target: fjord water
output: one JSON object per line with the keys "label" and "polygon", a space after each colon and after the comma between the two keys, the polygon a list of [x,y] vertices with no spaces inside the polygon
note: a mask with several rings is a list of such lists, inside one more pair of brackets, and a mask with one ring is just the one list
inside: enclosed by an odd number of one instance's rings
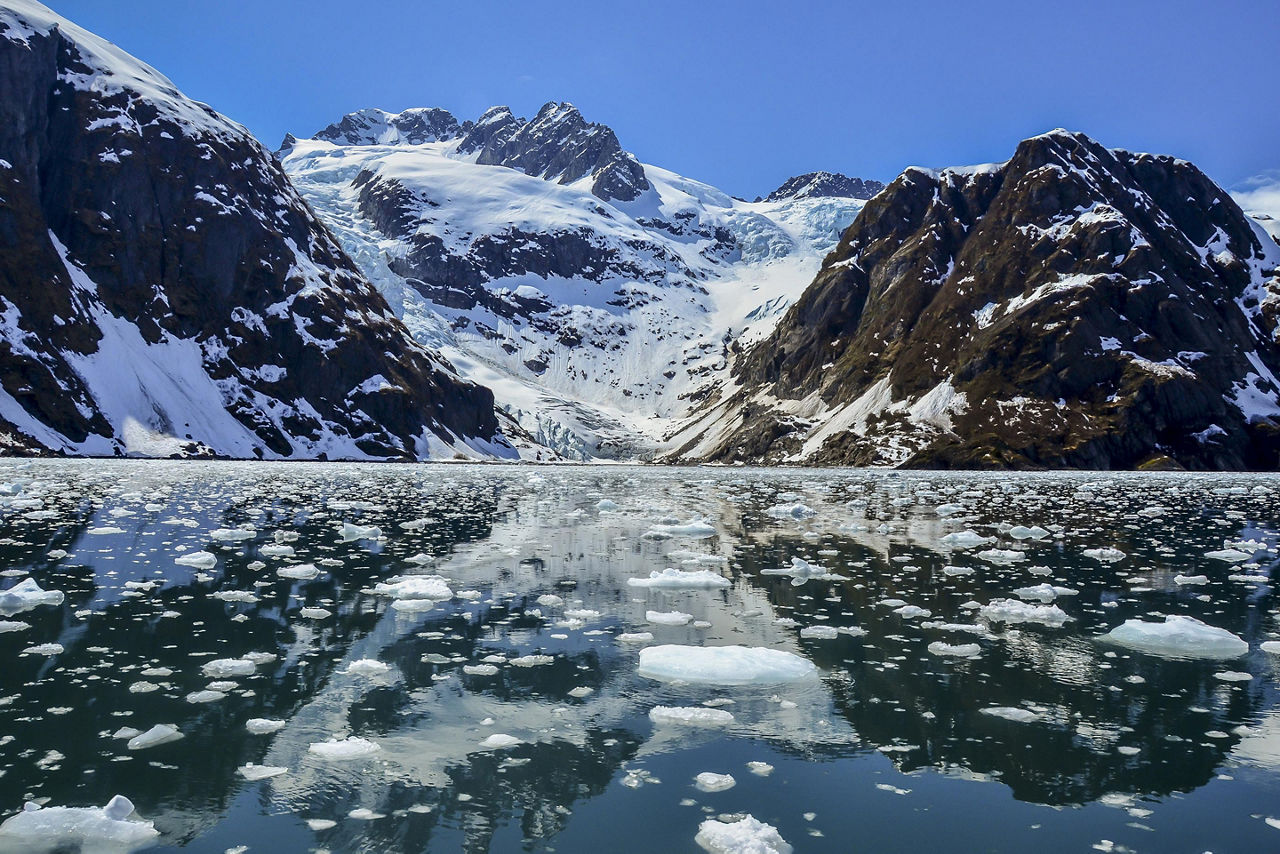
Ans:
{"label": "fjord water", "polygon": [[[751,814],[800,851],[1252,851],[1280,848],[1280,717],[1275,690],[1280,657],[1260,648],[1280,635],[1269,575],[1276,559],[1280,479],[1264,475],[895,473],[882,471],[70,461],[0,463],[0,595],[29,578],[63,601],[6,610],[0,640],[0,813],[7,818],[32,799],[49,807],[99,807],[123,793],[160,833],[149,851],[432,851],[691,852],[702,821]],[[814,675],[760,685],[660,680],[640,673],[640,650],[668,644],[762,647],[816,664]],[[1244,639],[1248,652],[1208,655],[1191,640],[1153,653],[1101,639],[1128,620],[1154,621],[1187,615]],[[668,568],[723,577],[729,585],[678,589],[627,584]],[[449,590],[416,600],[389,579],[440,575]],[[183,738],[132,750],[128,739],[159,724],[174,724]],[[660,706],[729,712],[695,726],[649,712]],[[338,760],[309,746],[357,736],[344,747],[364,755]],[[0,850],[80,850],[24,841]]]}

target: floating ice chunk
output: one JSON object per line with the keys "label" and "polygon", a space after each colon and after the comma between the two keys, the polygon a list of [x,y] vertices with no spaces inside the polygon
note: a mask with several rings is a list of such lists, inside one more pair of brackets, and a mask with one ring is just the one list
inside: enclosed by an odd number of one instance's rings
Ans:
{"label": "floating ice chunk", "polygon": [[962,512],[966,509],[963,504],[948,503],[935,507],[935,513],[940,516],[946,517]]}
{"label": "floating ice chunk", "polygon": [[125,533],[124,529],[114,526],[98,526],[86,529],[86,534],[91,535],[112,535]]}
{"label": "floating ice chunk", "polygon": [[521,667],[529,667],[551,665],[554,661],[554,657],[549,655],[539,654],[531,654],[510,659],[509,663],[514,666]]}
{"label": "floating ice chunk", "polygon": [[988,707],[980,710],[984,714],[1020,723],[1027,723],[1041,720],[1041,715],[1028,709],[1013,707]]}
{"label": "floating ice chunk", "polygon": [[764,512],[771,517],[781,519],[793,519],[797,520],[802,519],[811,518],[817,515],[817,511],[801,503],[795,503],[793,504],[782,504],[771,507]]}
{"label": "floating ice chunk", "polygon": [[353,736],[341,740],[333,739],[323,742],[311,743],[308,748],[309,752],[324,759],[333,760],[349,760],[369,757],[379,752],[382,748],[376,742],[357,736]]}
{"label": "floating ice chunk", "polygon": [[993,622],[1002,622],[1012,624],[1037,623],[1052,627],[1060,627],[1072,618],[1055,605],[1034,605],[1011,599],[996,599],[981,608],[979,612],[981,616]]}
{"label": "floating ice chunk", "polygon": [[30,646],[24,649],[21,654],[26,655],[35,655],[52,656],[61,654],[65,651],[63,645],[55,642],[41,644]]}
{"label": "floating ice chunk", "polygon": [[195,704],[202,704],[216,702],[225,698],[227,694],[221,691],[215,690],[203,690],[194,692],[188,693],[185,698],[188,703]]}
{"label": "floating ice chunk", "polygon": [[769,776],[774,770],[774,766],[766,762],[760,761],[750,761],[746,763],[749,772],[755,775],[765,777]]}
{"label": "floating ice chunk", "polygon": [[712,772],[702,772],[696,775],[694,784],[697,789],[706,793],[713,793],[725,791],[732,788],[737,784],[735,778],[729,774],[720,774]]}
{"label": "floating ice chunk", "polygon": [[646,620],[651,623],[662,625],[677,626],[687,625],[693,618],[691,614],[684,613],[679,611],[663,612],[648,610],[646,613]]}
{"label": "floating ice chunk", "polygon": [[556,608],[564,605],[564,599],[558,595],[550,594],[543,594],[536,599],[537,604],[546,608]]}
{"label": "floating ice chunk", "polygon": [[1202,585],[1209,583],[1210,579],[1205,575],[1201,574],[1192,576],[1179,574],[1174,577],[1175,584],[1182,586]]}
{"label": "floating ice chunk", "polygon": [[241,528],[232,529],[224,528],[219,528],[210,532],[209,538],[218,542],[241,542],[250,540],[257,536],[257,531],[251,528],[247,529]]}
{"label": "floating ice chunk", "polygon": [[247,763],[236,770],[246,779],[250,781],[257,781],[282,775],[287,773],[289,769],[283,766],[275,766],[259,765],[252,763]]}
{"label": "floating ice chunk", "polygon": [[800,586],[810,580],[823,580],[840,581],[845,579],[841,576],[829,572],[824,568],[800,558],[791,558],[791,567],[777,568],[768,568],[760,571],[760,575],[772,575],[791,576],[793,586]]}
{"label": "floating ice chunk", "polygon": [[491,664],[476,664],[474,665],[464,665],[462,669],[465,674],[476,676],[491,676],[495,675],[499,672],[499,668],[495,665]]}
{"label": "floating ice chunk", "polygon": [[732,713],[722,709],[716,709],[701,707],[678,707],[659,706],[652,708],[649,714],[650,720],[656,724],[666,724],[700,726],[725,726],[733,723],[735,719]]}
{"label": "floating ice chunk", "polygon": [[320,571],[314,564],[307,563],[277,569],[276,573],[279,577],[296,580],[310,580],[315,578],[319,575]]}
{"label": "floating ice chunk", "polygon": [[1039,526],[1028,527],[1020,525],[1016,525],[1009,529],[1008,534],[1012,538],[1020,540],[1030,539],[1039,540],[1049,536],[1051,532]]}
{"label": "floating ice chunk", "polygon": [[130,739],[125,746],[131,751],[145,749],[180,739],[184,736],[174,724],[157,724],[150,729]]}
{"label": "floating ice chunk", "polygon": [[212,679],[222,679],[242,677],[253,675],[256,670],[255,662],[241,658],[242,659],[217,659],[206,662],[201,668],[204,675]]}
{"label": "floating ice chunk", "polygon": [[922,608],[918,606],[907,604],[894,609],[894,612],[905,619],[926,618],[932,616],[932,611]]}
{"label": "floating ice chunk", "polygon": [[1018,550],[1002,549],[987,549],[975,554],[978,558],[991,563],[1012,563],[1022,561],[1026,559],[1026,554]]}
{"label": "floating ice chunk", "polygon": [[671,568],[660,571],[652,571],[648,578],[628,578],[627,585],[635,587],[675,589],[692,588],[724,588],[730,586],[730,581],[711,570],[683,571]]}
{"label": "floating ice chunk", "polygon": [[707,538],[715,535],[716,531],[714,527],[704,520],[692,519],[684,523],[670,524],[653,524],[646,535],[657,535],[661,537],[681,536],[698,539]]}
{"label": "floating ice chunk", "polygon": [[647,643],[654,641],[654,635],[650,632],[628,632],[617,635],[616,640],[623,643]]}
{"label": "floating ice chunk", "polygon": [[62,591],[41,589],[34,579],[26,578],[14,586],[0,593],[0,615],[9,616],[29,610],[42,605],[60,605],[65,597]]}
{"label": "floating ice chunk", "polygon": [[424,598],[418,598],[414,599],[396,599],[392,601],[390,607],[398,611],[408,613],[412,613],[429,611],[435,608],[439,602],[439,600]]}
{"label": "floating ice chunk", "polygon": [[579,699],[585,698],[594,692],[594,689],[584,686],[580,686],[574,688],[567,692],[569,696]]}
{"label": "floating ice chunk", "polygon": [[362,540],[375,540],[381,538],[383,534],[382,530],[376,526],[362,526],[349,523],[344,523],[341,529],[341,537],[344,542],[348,542]]}
{"label": "floating ice chunk", "polygon": [[262,556],[269,557],[289,557],[294,555],[295,551],[294,547],[288,545],[277,543],[262,545],[258,551]]}
{"label": "floating ice chunk", "polygon": [[965,576],[974,574],[975,570],[971,567],[965,567],[950,565],[944,565],[942,569],[943,574],[949,576]]}
{"label": "floating ice chunk", "polygon": [[212,594],[213,598],[226,602],[235,602],[252,604],[258,601],[256,595],[249,591],[229,590],[219,591]]}
{"label": "floating ice chunk", "polygon": [[1222,671],[1214,674],[1214,678],[1226,682],[1245,682],[1250,681],[1254,678],[1252,674],[1244,671]]}
{"label": "floating ice chunk", "polygon": [[1043,583],[1041,584],[1017,589],[1013,593],[1021,600],[1036,600],[1047,603],[1053,601],[1059,596],[1066,596],[1077,595],[1078,591],[1068,588]]}
{"label": "floating ice chunk", "polygon": [[814,625],[802,628],[799,633],[800,638],[823,639],[829,640],[837,638],[839,633],[835,627],[824,625]]}
{"label": "floating ice chunk", "polygon": [[1194,618],[1180,615],[1170,615],[1161,623],[1131,619],[1102,637],[1102,639],[1143,652],[1176,658],[1225,659],[1238,657],[1248,652],[1248,643],[1225,629],[1208,625]]}
{"label": "floating ice chunk", "polygon": [[1207,558],[1232,563],[1238,563],[1248,560],[1253,557],[1253,553],[1248,553],[1235,549],[1226,549],[1207,552],[1203,555]]}
{"label": "floating ice chunk", "polygon": [[19,621],[0,620],[0,634],[25,630],[31,628],[30,624],[25,622]]}
{"label": "floating ice chunk", "polygon": [[181,565],[199,569],[210,569],[216,566],[217,562],[217,557],[213,554],[207,551],[195,551],[175,558],[175,563]]}
{"label": "floating ice chunk", "polygon": [[348,818],[359,820],[377,820],[385,817],[385,813],[379,813],[367,808],[356,808],[348,811]]}
{"label": "floating ice chunk", "polygon": [[794,848],[783,840],[775,828],[750,816],[746,816],[729,824],[715,819],[708,819],[701,823],[695,841],[700,847],[712,854],[792,854]]}
{"label": "floating ice chunk", "polygon": [[619,505],[610,499],[602,499],[595,505],[597,510],[604,512],[611,512],[619,510]]}
{"label": "floating ice chunk", "polygon": [[478,745],[484,749],[506,749],[522,743],[521,739],[502,733],[494,733],[482,740]]}
{"label": "floating ice chunk", "polygon": [[639,654],[639,675],[664,682],[681,681],[720,685],[772,684],[810,678],[817,672],[814,664],[803,657],[781,650],[744,646],[698,647],[679,645],[661,645],[642,649]]}
{"label": "floating ice chunk", "polygon": [[971,530],[949,533],[940,539],[942,545],[953,548],[965,549],[993,542],[995,538],[983,536]]}
{"label": "floating ice chunk", "polygon": [[322,620],[332,616],[332,612],[324,608],[316,607],[304,607],[299,610],[299,615],[306,619],[311,619]]}
{"label": "floating ice chunk", "polygon": [[1259,648],[1263,651],[1271,654],[1280,655],[1280,641],[1267,641],[1262,643],[1261,643]]}
{"label": "floating ice chunk", "polygon": [[130,820],[135,811],[134,805],[122,795],[116,795],[103,808],[61,807],[42,807],[29,801],[21,812],[0,824],[0,851],[56,851],[69,850],[125,852],[147,845],[159,835],[150,821]]}
{"label": "floating ice chunk", "polygon": [[344,673],[350,675],[373,677],[384,675],[390,670],[389,665],[375,659],[364,658],[359,660],[352,662]]}
{"label": "floating ice chunk", "polygon": [[938,640],[929,644],[927,648],[930,653],[942,657],[959,657],[970,658],[978,656],[981,652],[981,647],[978,643],[960,644],[949,644]]}
{"label": "floating ice chunk", "polygon": [[281,729],[285,726],[285,721],[281,720],[258,718],[253,718],[246,721],[245,727],[248,732],[255,735],[261,735],[273,733]]}
{"label": "floating ice chunk", "polygon": [[1125,558],[1126,554],[1118,549],[1111,547],[1105,547],[1101,548],[1087,549],[1082,552],[1084,556],[1104,562],[1115,562]]}
{"label": "floating ice chunk", "polygon": [[392,597],[398,599],[423,599],[441,601],[452,599],[454,594],[446,579],[438,575],[415,576],[397,576],[385,582],[379,582],[374,587],[374,592],[379,595]]}
{"label": "floating ice chunk", "polygon": [[330,829],[336,826],[337,822],[330,819],[307,819],[306,822],[310,830],[317,832]]}

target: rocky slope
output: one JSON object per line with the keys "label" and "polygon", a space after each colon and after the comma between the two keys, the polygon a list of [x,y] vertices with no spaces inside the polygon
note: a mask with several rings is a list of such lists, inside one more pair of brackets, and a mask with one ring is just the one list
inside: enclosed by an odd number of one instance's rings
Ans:
{"label": "rocky slope", "polygon": [[934,172],[911,168],[867,205],[809,287],[766,340],[740,354],[729,381],[670,443],[674,455],[686,460],[912,465],[934,467],[1046,467],[1113,468],[1176,466],[1198,469],[1276,468],[1280,461],[1280,350],[1277,346],[1280,247],[1223,191],[1191,164],[1174,158],[1107,149],[1082,134],[1058,131],[1024,141],[1006,164]]}
{"label": "rocky slope", "polygon": [[[0,258],[0,443],[6,451],[78,454],[207,455],[276,458],[416,459],[420,457],[514,453],[500,435],[490,391],[460,380],[443,359],[411,341],[405,328],[298,195],[279,166],[246,130],[183,95],[152,69],[31,0],[2,0],[0,9]],[[400,130],[412,139],[424,132],[414,125]]]}
{"label": "rocky slope", "polygon": [[477,120],[460,122],[441,110],[414,110],[395,115],[369,109],[346,117],[307,140],[287,139],[280,155],[295,184],[421,341],[442,349],[463,374],[495,389],[499,403],[541,441],[569,457],[633,457],[651,454],[671,419],[685,415],[692,394],[725,366],[728,340],[765,334],[810,278],[866,200],[835,194],[839,187],[758,204],[738,201],[717,189],[638,160],[622,150],[612,129],[586,121],[575,107],[553,101],[527,122],[504,107],[493,107]]}
{"label": "rocky slope", "polygon": [[763,201],[776,202],[788,199],[834,197],[864,198],[870,199],[883,190],[885,185],[878,181],[849,177],[839,173],[823,172],[819,171],[796,176],[783,183],[779,188],[767,196]]}

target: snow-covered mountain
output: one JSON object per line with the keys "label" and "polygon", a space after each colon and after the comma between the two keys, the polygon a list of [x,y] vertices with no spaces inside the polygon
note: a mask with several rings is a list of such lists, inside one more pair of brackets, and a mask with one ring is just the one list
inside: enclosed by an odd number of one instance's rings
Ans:
{"label": "snow-covered mountain", "polygon": [[273,157],[244,128],[184,96],[161,74],[32,0],[0,0],[0,247],[0,450],[91,455],[214,455],[273,458],[413,459],[443,456],[511,456],[488,390],[460,379],[443,358],[417,343],[298,195]]}
{"label": "snow-covered mountain", "polygon": [[604,125],[590,123],[569,103],[549,103],[531,120],[518,119],[505,107],[493,107],[476,121],[460,122],[442,109],[415,109],[396,114],[370,109],[351,114],[304,141],[288,137],[278,154],[296,186],[421,342],[441,349],[464,376],[494,389],[498,401],[543,443],[572,458],[649,456],[711,377],[724,369],[730,348],[762,337],[806,285],[867,200],[839,194],[837,180],[805,181],[769,200],[749,203],[660,167],[639,163]]}
{"label": "snow-covered mountain", "polygon": [[870,203],[825,262],[814,282],[766,339],[748,351],[670,445],[678,459],[831,464],[904,464],[926,467],[1033,467],[1119,468],[1177,466],[1200,469],[1277,468],[1280,453],[1280,245],[1225,192],[1191,164],[1175,158],[1107,149],[1085,135],[1059,130],[1023,141],[1007,163],[946,170],[909,169]]}

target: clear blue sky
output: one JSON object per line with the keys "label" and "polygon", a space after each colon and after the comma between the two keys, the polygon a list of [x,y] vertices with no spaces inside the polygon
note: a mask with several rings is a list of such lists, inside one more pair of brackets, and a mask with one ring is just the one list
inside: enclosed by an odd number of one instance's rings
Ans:
{"label": "clear blue sky", "polygon": [[1058,126],[1085,131],[1109,146],[1173,154],[1192,160],[1225,185],[1280,166],[1280,8],[1275,0],[1128,2],[1124,0],[983,0],[843,2],[685,0],[518,2],[486,0],[221,0],[50,0],[52,8],[154,65],[189,94],[243,123],[273,149],[287,131],[304,137],[357,107],[443,106],[465,120],[498,103],[528,117],[546,100],[572,100],[589,119],[612,125],[624,146],[648,161],[748,197],[767,192],[791,175],[820,168],[889,181],[906,165],[942,166],[1007,159],[1018,139]]}

